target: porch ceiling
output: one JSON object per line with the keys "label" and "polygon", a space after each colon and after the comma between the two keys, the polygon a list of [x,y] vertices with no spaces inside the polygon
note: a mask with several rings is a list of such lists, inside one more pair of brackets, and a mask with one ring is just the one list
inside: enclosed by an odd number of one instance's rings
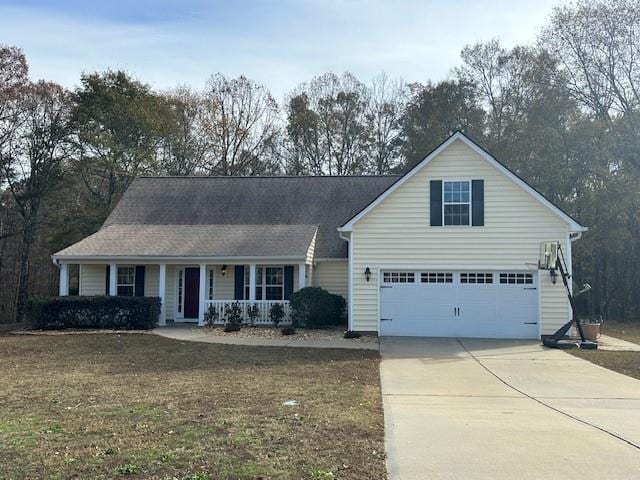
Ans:
{"label": "porch ceiling", "polygon": [[56,253],[54,258],[77,257],[251,257],[305,257],[317,230],[316,225],[110,225],[75,244]]}

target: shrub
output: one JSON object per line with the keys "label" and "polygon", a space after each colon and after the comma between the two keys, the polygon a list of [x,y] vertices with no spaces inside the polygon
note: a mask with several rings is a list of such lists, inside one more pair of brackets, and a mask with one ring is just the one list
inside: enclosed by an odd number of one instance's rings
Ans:
{"label": "shrub", "polygon": [[206,324],[210,326],[214,326],[214,324],[218,321],[219,317],[218,309],[212,305],[209,305],[206,312],[205,311],[204,319]]}
{"label": "shrub", "polygon": [[242,310],[239,302],[235,302],[225,306],[224,312],[225,314],[225,326],[239,327],[242,321]]}
{"label": "shrub", "polygon": [[51,330],[71,328],[76,329],[150,329],[156,326],[160,310],[160,299],[156,297],[76,296],[64,296],[62,297],[34,297],[28,300],[25,312],[25,320],[35,329]]}
{"label": "shrub", "polygon": [[278,303],[274,303],[270,309],[269,314],[270,320],[276,328],[282,320],[285,314],[282,304]]}
{"label": "shrub", "polygon": [[295,326],[291,325],[290,325],[282,328],[281,333],[286,336],[295,334],[296,333]]}
{"label": "shrub", "polygon": [[256,320],[258,317],[260,313],[260,308],[257,304],[253,304],[248,307],[247,312],[247,316],[249,317],[250,325],[255,325]]}
{"label": "shrub", "polygon": [[346,306],[346,301],[342,296],[332,294],[321,288],[313,287],[307,287],[293,293],[291,298],[292,318],[297,325],[309,328],[319,328],[334,325],[339,325],[345,322],[344,313]]}

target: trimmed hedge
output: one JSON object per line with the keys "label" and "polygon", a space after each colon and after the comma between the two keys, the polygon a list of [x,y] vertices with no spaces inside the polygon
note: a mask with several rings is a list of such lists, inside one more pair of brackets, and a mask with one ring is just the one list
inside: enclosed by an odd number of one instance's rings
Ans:
{"label": "trimmed hedge", "polygon": [[309,328],[320,328],[328,326],[345,324],[345,318],[344,314],[346,306],[346,301],[342,296],[332,294],[322,288],[314,287],[307,287],[292,293],[291,300],[292,317],[296,325]]}
{"label": "trimmed hedge", "polygon": [[60,297],[34,297],[28,300],[25,312],[25,320],[35,329],[50,330],[71,329],[150,329],[156,327],[160,310],[160,299],[156,297],[79,296],[64,296]]}

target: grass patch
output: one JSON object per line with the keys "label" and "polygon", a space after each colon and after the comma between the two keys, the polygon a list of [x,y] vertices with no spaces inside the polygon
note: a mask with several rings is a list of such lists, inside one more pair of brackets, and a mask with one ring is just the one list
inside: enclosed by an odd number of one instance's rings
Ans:
{"label": "grass patch", "polygon": [[635,343],[640,344],[640,322],[614,322],[608,321],[603,324],[602,329],[603,334],[618,338]]}
{"label": "grass patch", "polygon": [[[305,478],[385,479],[382,415],[377,351],[247,347],[180,342],[152,335],[76,335],[40,337],[0,336],[0,360],[3,366],[0,389],[0,478],[17,479],[21,478],[252,479],[301,479]],[[282,406],[283,400],[296,399],[300,405],[293,407]]]}
{"label": "grass patch", "polygon": [[572,354],[596,364],[609,369],[635,378],[640,379],[640,352],[625,352],[596,350],[568,350]]}

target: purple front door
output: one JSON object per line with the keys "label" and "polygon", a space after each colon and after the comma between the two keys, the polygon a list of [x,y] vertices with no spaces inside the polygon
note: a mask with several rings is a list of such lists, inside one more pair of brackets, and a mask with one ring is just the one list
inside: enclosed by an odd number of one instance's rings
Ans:
{"label": "purple front door", "polygon": [[185,268],[185,285],[184,292],[185,290],[184,307],[184,319],[197,319],[199,315],[199,268],[195,268]]}

